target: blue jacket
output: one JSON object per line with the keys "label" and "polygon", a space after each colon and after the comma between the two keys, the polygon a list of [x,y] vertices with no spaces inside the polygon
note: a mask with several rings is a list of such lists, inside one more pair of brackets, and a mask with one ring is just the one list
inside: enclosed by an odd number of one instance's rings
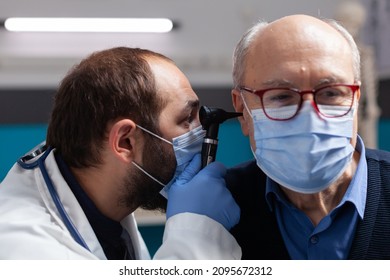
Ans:
{"label": "blue jacket", "polygon": [[[276,221],[275,215],[271,212],[265,199],[266,175],[257,167],[256,160],[251,160],[228,170],[226,181],[234,197],[241,209],[241,215],[240,222],[230,231],[237,240],[242,249],[242,259],[252,259],[256,260],[265,259],[290,259]],[[366,149],[366,156],[368,167],[368,185],[366,206],[363,220],[359,222],[348,259],[390,259],[390,152]]]}

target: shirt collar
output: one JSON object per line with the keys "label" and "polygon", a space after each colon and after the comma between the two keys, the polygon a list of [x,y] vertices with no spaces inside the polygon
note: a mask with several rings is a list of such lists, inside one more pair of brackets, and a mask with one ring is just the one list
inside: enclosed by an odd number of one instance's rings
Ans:
{"label": "shirt collar", "polygon": [[[339,205],[343,204],[347,201],[351,202],[357,210],[361,219],[363,219],[366,201],[367,187],[367,163],[365,157],[365,147],[363,141],[358,134],[355,150],[360,153],[360,159],[356,171],[346,192],[342,200]],[[275,210],[274,209],[274,204],[280,202],[286,204],[287,200],[284,194],[281,190],[278,184],[267,176],[266,185],[266,193],[265,195],[267,203],[271,211]]]}
{"label": "shirt collar", "polygon": [[79,203],[87,217],[92,227],[97,235],[98,239],[104,239],[108,241],[106,242],[111,242],[111,238],[112,240],[115,235],[118,239],[122,232],[122,227],[120,223],[109,218],[102,214],[98,209],[93,202],[88,196],[80,185],[63,159],[57,152],[55,156],[57,164],[60,170],[62,175],[72,191]]}
{"label": "shirt collar", "polygon": [[359,135],[357,138],[356,151],[360,152],[360,159],[356,171],[348,188],[340,204],[340,205],[346,201],[352,202],[355,206],[358,212],[361,219],[363,219],[364,215],[367,193],[367,163],[365,153],[365,148],[362,140]]}

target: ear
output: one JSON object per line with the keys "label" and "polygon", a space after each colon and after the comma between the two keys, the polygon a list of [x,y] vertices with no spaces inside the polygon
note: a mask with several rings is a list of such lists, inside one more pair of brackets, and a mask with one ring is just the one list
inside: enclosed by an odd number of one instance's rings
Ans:
{"label": "ear", "polygon": [[356,99],[359,103],[361,92],[360,91],[360,87],[356,92]]}
{"label": "ear", "polygon": [[235,89],[232,89],[231,93],[232,97],[232,102],[236,112],[242,112],[243,114],[244,115],[238,118],[238,119],[240,123],[243,135],[247,136],[249,135],[248,124],[247,118],[249,117],[248,114],[247,110],[245,110],[245,107],[240,93],[239,90]]}
{"label": "ear", "polygon": [[108,141],[111,151],[119,158],[123,161],[130,163],[134,157],[134,152],[136,151],[135,147],[137,143],[137,139],[135,131],[136,131],[136,124],[132,120],[128,119],[121,119],[113,124],[109,132],[109,137]]}

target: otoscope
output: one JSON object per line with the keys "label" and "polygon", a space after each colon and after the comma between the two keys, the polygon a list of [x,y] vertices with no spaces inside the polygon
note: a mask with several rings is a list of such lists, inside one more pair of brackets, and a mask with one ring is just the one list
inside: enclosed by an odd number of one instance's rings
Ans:
{"label": "otoscope", "polygon": [[205,106],[201,106],[199,113],[200,121],[203,127],[206,131],[206,135],[204,138],[202,146],[202,168],[215,160],[216,156],[217,149],[218,143],[218,137],[219,125],[228,119],[237,117],[242,116],[242,113],[236,112],[227,112],[222,109],[218,108],[213,108]]}

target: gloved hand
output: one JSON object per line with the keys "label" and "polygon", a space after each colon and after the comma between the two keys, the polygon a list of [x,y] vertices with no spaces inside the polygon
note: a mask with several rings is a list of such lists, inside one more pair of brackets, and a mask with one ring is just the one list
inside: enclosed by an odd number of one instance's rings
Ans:
{"label": "gloved hand", "polygon": [[168,192],[167,219],[176,214],[187,212],[205,215],[223,225],[228,231],[239,222],[240,212],[239,206],[236,203],[226,185],[224,178],[226,174],[226,169],[220,162],[214,162],[208,165],[197,173],[201,165],[201,156],[197,153],[186,168],[169,189]]}

